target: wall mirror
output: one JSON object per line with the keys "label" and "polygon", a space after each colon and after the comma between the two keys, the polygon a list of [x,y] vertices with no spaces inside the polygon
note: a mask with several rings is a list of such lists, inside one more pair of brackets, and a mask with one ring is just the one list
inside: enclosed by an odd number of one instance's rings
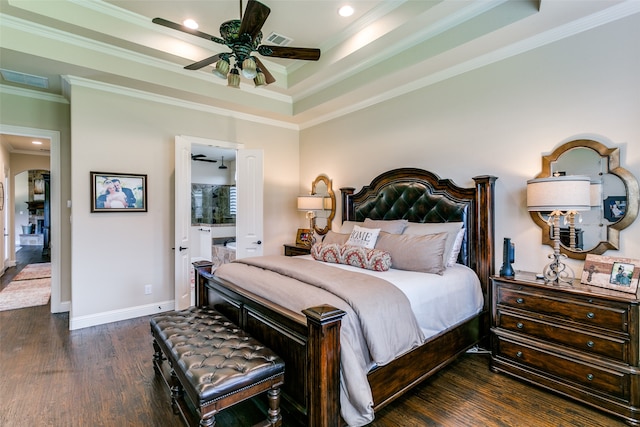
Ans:
{"label": "wall mirror", "polygon": [[336,212],[336,200],[331,181],[326,175],[320,175],[312,182],[311,195],[322,195],[324,198],[324,210],[316,213],[315,224],[314,230],[317,234],[322,235],[326,234],[331,228],[331,224]]}
{"label": "wall mirror", "polygon": [[[597,141],[582,139],[568,142],[560,146],[550,154],[542,157],[542,171],[536,178],[548,177],[556,175],[588,175],[591,179],[591,209],[580,213],[573,223],[566,223],[563,219],[560,226],[561,252],[574,259],[584,259],[587,254],[601,254],[610,249],[619,249],[620,231],[629,226],[636,219],[638,212],[638,181],[630,172],[620,166],[620,154],[618,148],[609,148]],[[531,217],[542,229],[542,243],[553,247],[553,230],[547,221],[548,217],[544,212],[530,212]],[[575,239],[570,239],[573,232]]]}

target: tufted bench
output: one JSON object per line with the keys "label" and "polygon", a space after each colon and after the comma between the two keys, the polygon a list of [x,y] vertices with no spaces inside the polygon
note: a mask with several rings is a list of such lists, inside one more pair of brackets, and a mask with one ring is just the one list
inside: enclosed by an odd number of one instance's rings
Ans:
{"label": "tufted bench", "polygon": [[[280,413],[280,387],[284,381],[284,362],[280,357],[243,331],[215,310],[210,308],[191,308],[183,311],[173,311],[154,316],[150,321],[154,351],[153,361],[156,372],[162,374],[171,389],[172,404],[175,412],[180,412],[188,425],[190,409],[184,399],[184,391],[198,413],[200,426],[215,426],[215,413],[268,390],[269,405],[268,416],[264,426],[280,426],[282,419]],[[170,378],[166,378],[162,364],[165,357],[171,369]]]}

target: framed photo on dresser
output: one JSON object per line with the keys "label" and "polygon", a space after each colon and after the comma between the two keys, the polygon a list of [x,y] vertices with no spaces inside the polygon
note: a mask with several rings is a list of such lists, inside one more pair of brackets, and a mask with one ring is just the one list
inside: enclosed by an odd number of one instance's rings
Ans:
{"label": "framed photo on dresser", "polygon": [[636,259],[604,256],[588,254],[586,257],[584,267],[581,278],[581,283],[588,285],[609,289],[630,293],[637,293],[640,274],[640,260]]}

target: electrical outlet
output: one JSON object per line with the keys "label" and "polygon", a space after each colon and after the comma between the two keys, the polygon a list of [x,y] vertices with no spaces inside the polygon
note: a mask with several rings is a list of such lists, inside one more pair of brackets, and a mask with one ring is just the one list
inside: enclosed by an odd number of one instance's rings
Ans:
{"label": "electrical outlet", "polygon": [[152,286],[151,284],[147,284],[146,286],[145,284],[145,294],[148,295],[152,293]]}

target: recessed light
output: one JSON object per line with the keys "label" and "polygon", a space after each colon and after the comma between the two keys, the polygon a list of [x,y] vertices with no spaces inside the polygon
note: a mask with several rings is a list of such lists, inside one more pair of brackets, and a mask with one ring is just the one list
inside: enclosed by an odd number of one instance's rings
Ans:
{"label": "recessed light", "polygon": [[191,29],[197,29],[199,26],[197,22],[195,20],[191,19],[186,19],[183,23],[185,26]]}
{"label": "recessed light", "polygon": [[37,145],[42,145],[42,142],[40,141],[32,141],[32,144]]}
{"label": "recessed light", "polygon": [[339,15],[343,17],[348,17],[354,14],[354,9],[353,7],[349,5],[345,5],[345,6],[340,7],[338,11]]}

